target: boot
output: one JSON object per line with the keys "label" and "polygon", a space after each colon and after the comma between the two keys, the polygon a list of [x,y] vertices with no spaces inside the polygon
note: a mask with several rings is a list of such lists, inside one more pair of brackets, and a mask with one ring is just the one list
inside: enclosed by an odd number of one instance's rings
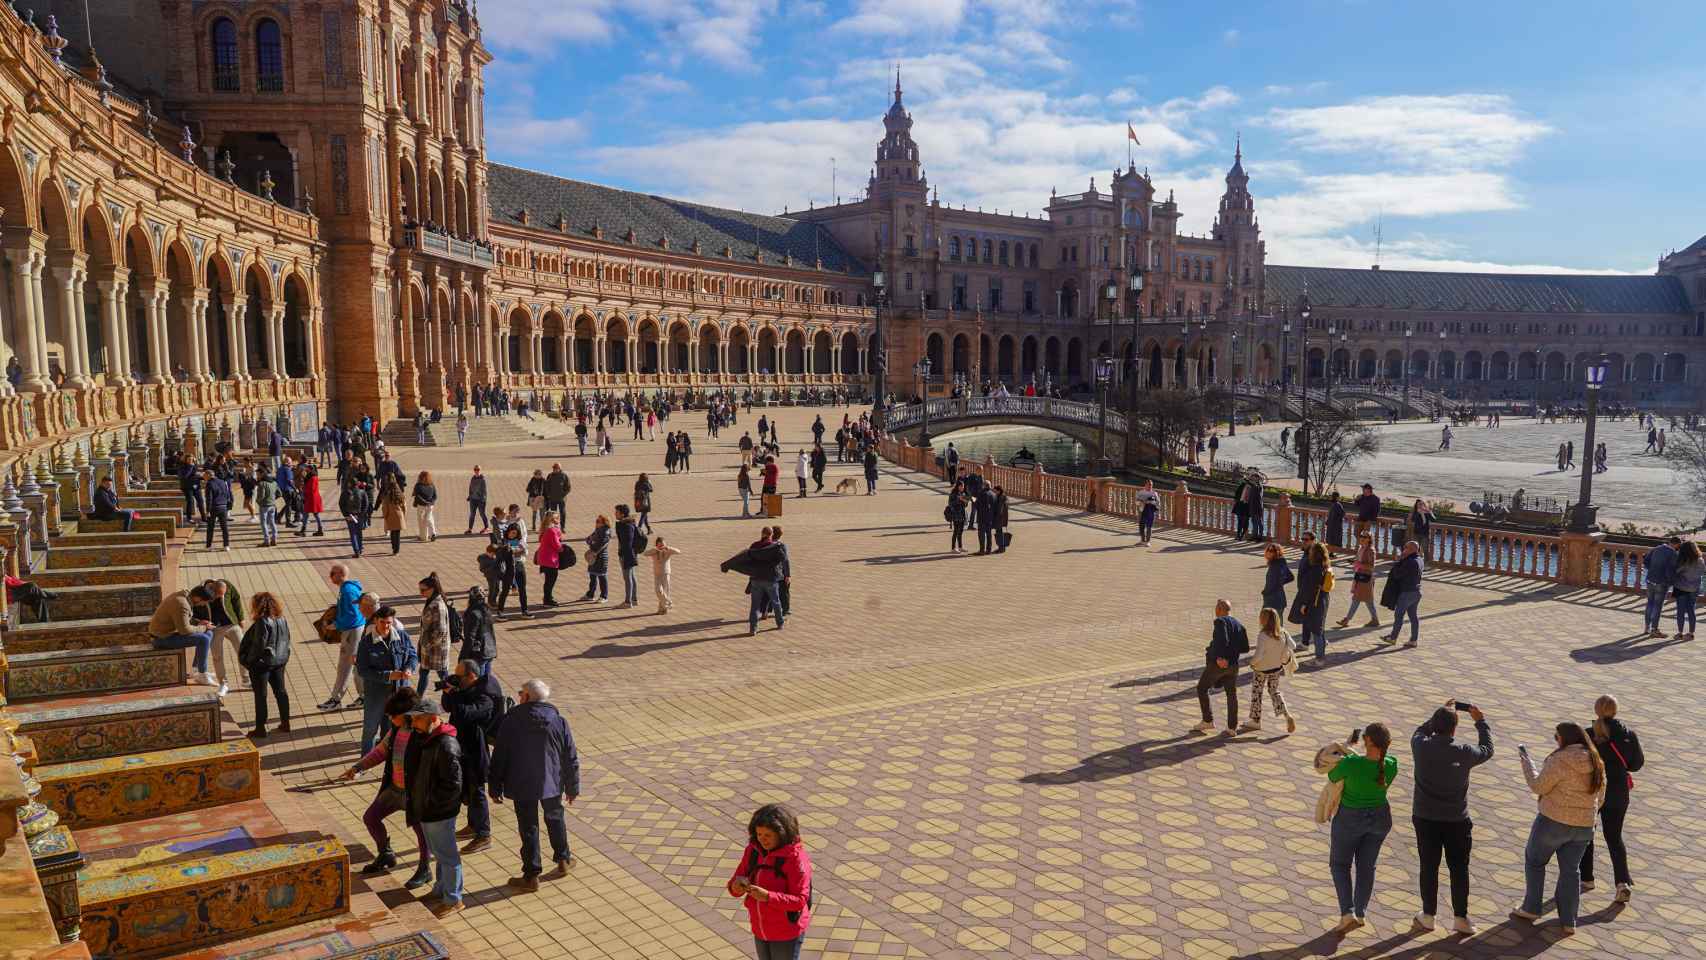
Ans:
{"label": "boot", "polygon": [[388,847],[381,849],[377,857],[360,870],[360,874],[364,876],[374,876],[382,874],[395,867],[398,862],[392,850]]}
{"label": "boot", "polygon": [[416,870],[404,884],[404,888],[412,890],[433,882],[432,860],[428,859],[422,859]]}

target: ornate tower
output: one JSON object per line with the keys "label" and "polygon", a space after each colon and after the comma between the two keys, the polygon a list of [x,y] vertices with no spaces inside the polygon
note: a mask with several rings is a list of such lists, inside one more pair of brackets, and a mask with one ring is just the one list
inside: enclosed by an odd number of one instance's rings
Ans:
{"label": "ornate tower", "polygon": [[885,181],[917,184],[922,195],[923,176],[918,147],[911,135],[913,121],[903,104],[900,76],[897,69],[893,102],[884,117],[885,136],[878,146],[870,189],[874,193],[878,184]]}
{"label": "ornate tower", "polygon": [[903,104],[900,76],[897,69],[893,100],[883,119],[885,133],[877,148],[875,163],[866,193],[872,216],[873,244],[878,265],[889,274],[891,304],[900,309],[919,308],[926,302],[933,238],[929,225],[928,186],[920,160],[920,152],[911,134],[913,120]]}
{"label": "ornate tower", "polygon": [[1248,189],[1249,178],[1242,167],[1241,137],[1235,148],[1234,161],[1225,178],[1226,189],[1222,195],[1212,236],[1223,244],[1228,268],[1226,276],[1238,294],[1240,306],[1260,302],[1263,266],[1265,254],[1253,200]]}

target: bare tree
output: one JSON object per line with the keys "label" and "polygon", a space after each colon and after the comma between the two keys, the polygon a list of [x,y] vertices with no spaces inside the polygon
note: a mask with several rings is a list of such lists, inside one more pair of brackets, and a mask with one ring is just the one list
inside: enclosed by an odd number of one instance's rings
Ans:
{"label": "bare tree", "polygon": [[1155,465],[1164,468],[1174,462],[1187,459],[1196,438],[1207,433],[1213,422],[1213,412],[1224,408],[1228,399],[1218,387],[1203,390],[1157,389],[1137,391],[1137,407],[1127,413],[1133,438],[1145,441],[1155,447]]}
{"label": "bare tree", "polygon": [[1308,491],[1319,497],[1336,484],[1342,472],[1359,461],[1379,453],[1380,436],[1373,426],[1350,415],[1325,409],[1314,413],[1309,422],[1293,431],[1293,443],[1283,445],[1270,435],[1263,438],[1263,444],[1272,453],[1290,466],[1292,475],[1296,475],[1299,454],[1308,448],[1308,476],[1304,478]]}
{"label": "bare tree", "polygon": [[[1682,482],[1686,483],[1695,499],[1706,499],[1706,431],[1684,428],[1675,428],[1667,433],[1664,454],[1674,470],[1681,475]],[[1593,452],[1589,451],[1584,464],[1584,469],[1591,469],[1594,462]]]}

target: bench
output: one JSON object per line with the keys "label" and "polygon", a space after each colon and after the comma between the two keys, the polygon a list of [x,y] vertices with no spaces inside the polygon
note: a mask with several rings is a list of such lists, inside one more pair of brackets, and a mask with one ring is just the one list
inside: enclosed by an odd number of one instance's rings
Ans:
{"label": "bench", "polygon": [[129,645],[153,645],[147,630],[151,616],[61,621],[39,624],[25,624],[8,626],[0,637],[0,646],[10,655]]}
{"label": "bench", "polygon": [[33,772],[43,787],[37,799],[60,815],[61,823],[75,829],[132,821],[258,799],[261,773],[259,748],[245,737],[214,743],[167,749],[124,756],[38,766]]}
{"label": "bench", "polygon": [[151,617],[161,602],[161,588],[158,583],[150,584],[103,584],[66,587],[54,590],[49,612],[54,621]]}
{"label": "bench", "polygon": [[46,567],[48,571],[65,570],[87,570],[110,567],[150,567],[158,570],[164,563],[164,547],[149,543],[122,545],[81,545],[73,540],[55,546],[48,552]]}
{"label": "bench", "polygon": [[214,689],[204,686],[181,686],[93,696],[75,697],[10,705],[11,716],[20,723],[20,731],[33,739],[39,764],[104,758],[161,749],[217,742],[222,732],[221,703]]}
{"label": "bench", "polygon": [[9,654],[5,683],[6,698],[13,703],[56,697],[97,694],[142,689],[183,686],[187,679],[187,659],[182,650],[157,650],[149,643],[45,652]]}

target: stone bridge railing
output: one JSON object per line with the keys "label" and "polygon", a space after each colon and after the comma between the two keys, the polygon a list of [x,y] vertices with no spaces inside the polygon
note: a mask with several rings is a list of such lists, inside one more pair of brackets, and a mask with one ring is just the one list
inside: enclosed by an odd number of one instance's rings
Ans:
{"label": "stone bridge railing", "polygon": [[[1422,550],[1429,569],[1447,569],[1538,580],[1571,586],[1633,593],[1645,590],[1644,561],[1648,546],[1605,542],[1602,535],[1548,534],[1434,522]],[[986,462],[961,461],[961,467],[982,474],[1013,498],[1136,520],[1138,513],[1137,486],[1112,479],[1051,474],[1039,466],[1028,470]],[[1231,498],[1193,493],[1183,481],[1173,490],[1156,489],[1161,501],[1158,524],[1232,536],[1237,526]],[[1306,531],[1325,543],[1327,521],[1325,509],[1294,505],[1288,494],[1265,503],[1263,529],[1272,541],[1296,547]],[[879,447],[883,457],[906,468],[941,476],[933,451],[889,438]],[[1382,516],[1372,528],[1377,553],[1382,559],[1395,560],[1409,536],[1403,517]],[[1351,543],[1353,523],[1347,519],[1343,531],[1346,542]]]}
{"label": "stone bridge railing", "polygon": [[[929,399],[929,419],[933,422],[980,420],[996,423],[1024,420],[1056,420],[1080,426],[1097,427],[1101,422],[1101,407],[1097,404],[1043,397],[1005,397],[980,396],[979,397]],[[906,430],[923,425],[924,404],[915,403],[891,407],[885,424],[890,432]],[[1110,409],[1106,413],[1106,428],[1113,433],[1123,433],[1127,427],[1124,413]]]}

